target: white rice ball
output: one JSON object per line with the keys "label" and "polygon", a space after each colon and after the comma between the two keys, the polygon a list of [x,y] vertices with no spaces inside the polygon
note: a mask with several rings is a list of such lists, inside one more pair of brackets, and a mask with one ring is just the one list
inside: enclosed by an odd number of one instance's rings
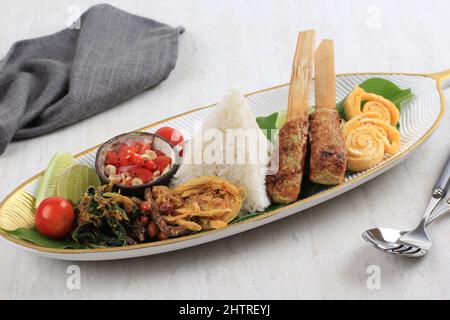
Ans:
{"label": "white rice ball", "polygon": [[172,185],[177,185],[201,176],[215,176],[229,181],[245,189],[247,194],[242,210],[251,213],[264,210],[270,203],[266,190],[266,175],[270,158],[270,145],[263,133],[256,122],[255,116],[252,112],[244,96],[237,91],[233,90],[225,95],[204,122],[202,128],[185,144],[183,162],[172,180]]}

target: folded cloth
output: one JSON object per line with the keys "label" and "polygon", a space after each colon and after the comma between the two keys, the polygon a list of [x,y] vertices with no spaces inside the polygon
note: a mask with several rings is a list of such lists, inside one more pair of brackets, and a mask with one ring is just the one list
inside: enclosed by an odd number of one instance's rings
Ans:
{"label": "folded cloth", "polygon": [[86,11],[74,26],[49,36],[16,42],[7,55],[0,63],[0,155],[4,152],[8,143],[13,140],[32,138],[87,118],[105,110],[165,80],[176,65],[179,38],[184,28],[173,28],[153,20],[129,14],[108,5],[97,5]]}

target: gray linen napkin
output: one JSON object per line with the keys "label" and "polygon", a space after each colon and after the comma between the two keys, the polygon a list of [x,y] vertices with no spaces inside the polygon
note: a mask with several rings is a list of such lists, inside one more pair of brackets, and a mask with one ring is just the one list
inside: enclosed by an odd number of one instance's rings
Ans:
{"label": "gray linen napkin", "polygon": [[181,27],[173,28],[155,21],[126,13],[109,5],[99,5],[92,7],[83,14],[77,24],[79,28],[69,28],[49,36],[17,42],[13,45],[8,54],[0,63],[0,155],[4,152],[10,141],[35,137],[87,118],[105,110],[165,80],[173,69],[177,61],[179,35],[185,30]]}

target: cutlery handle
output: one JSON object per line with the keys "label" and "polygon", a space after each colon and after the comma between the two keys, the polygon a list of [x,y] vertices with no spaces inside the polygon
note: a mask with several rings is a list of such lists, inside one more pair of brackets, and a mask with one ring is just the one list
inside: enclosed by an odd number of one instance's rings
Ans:
{"label": "cutlery handle", "polygon": [[437,220],[441,216],[450,212],[450,198],[448,199],[447,199],[446,203],[437,209],[435,209],[439,212],[430,215],[430,216],[426,222],[426,226],[430,225],[432,223]]}
{"label": "cutlery handle", "polygon": [[437,183],[433,189],[432,196],[427,207],[424,215],[418,227],[419,228],[425,228],[431,215],[433,211],[441,200],[446,195],[449,182],[450,178],[450,156],[447,161],[443,171]]}
{"label": "cutlery handle", "polygon": [[436,185],[433,191],[433,197],[438,198],[442,198],[446,195],[449,183],[450,177],[450,156],[447,161],[444,169],[441,175],[439,180]]}

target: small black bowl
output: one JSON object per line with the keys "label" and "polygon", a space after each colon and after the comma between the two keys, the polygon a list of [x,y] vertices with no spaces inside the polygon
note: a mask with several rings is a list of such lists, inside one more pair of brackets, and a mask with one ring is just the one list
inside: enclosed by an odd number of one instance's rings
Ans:
{"label": "small black bowl", "polygon": [[144,193],[146,188],[157,185],[168,185],[171,179],[178,169],[180,165],[180,158],[179,154],[180,148],[175,146],[161,136],[152,133],[142,132],[131,132],[114,137],[101,145],[96,154],[95,167],[98,176],[103,184],[109,184],[110,182],[104,171],[106,159],[106,155],[108,151],[117,151],[117,148],[124,143],[135,142],[145,142],[172,158],[172,163],[169,171],[152,181],[141,185],[131,186],[121,184],[117,184],[113,187],[116,191],[120,190],[121,194],[128,196],[135,196],[143,199]]}

